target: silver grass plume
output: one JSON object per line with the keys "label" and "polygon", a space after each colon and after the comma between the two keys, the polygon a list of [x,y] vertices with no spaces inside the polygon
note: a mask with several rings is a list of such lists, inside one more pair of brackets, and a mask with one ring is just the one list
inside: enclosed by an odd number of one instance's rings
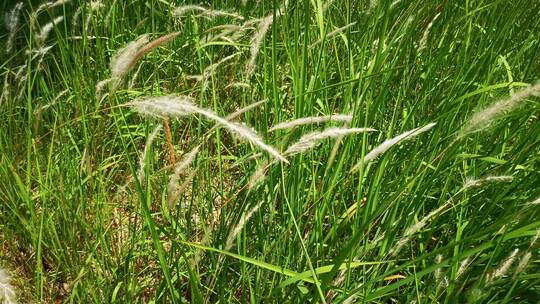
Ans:
{"label": "silver grass plume", "polygon": [[284,154],[287,155],[293,155],[307,151],[313,148],[322,140],[329,138],[335,138],[344,135],[356,134],[359,133],[376,131],[375,129],[367,128],[333,128],[328,128],[322,131],[317,131],[310,133],[303,136],[295,143],[288,147]]}
{"label": "silver grass plume", "polygon": [[141,48],[149,42],[148,34],[139,36],[136,40],[130,42],[123,48],[117,51],[117,52],[113,57],[110,64],[111,72],[111,78],[116,80],[118,82],[132,69],[135,64],[135,59],[137,55]]}
{"label": "silver grass plume", "polygon": [[202,48],[214,41],[223,40],[231,43],[232,44],[239,39],[244,36],[245,32],[249,30],[254,30],[255,28],[246,23],[242,25],[238,25],[228,24],[216,26],[206,31],[210,32],[220,30],[222,31],[218,34],[214,35],[208,34],[203,38],[201,39],[199,48]]}
{"label": "silver grass plume", "polygon": [[488,183],[509,182],[513,182],[513,176],[489,176],[478,179],[472,180],[467,180],[464,185],[463,187],[464,189],[480,187],[481,186]]}
{"label": "silver grass plume", "polygon": [[141,114],[162,117],[166,115],[180,117],[195,114],[199,114],[204,116],[209,119],[214,121],[233,133],[245,139],[261,149],[267,152],[275,158],[283,162],[288,163],[288,161],[275,149],[264,142],[257,133],[246,127],[240,124],[231,122],[219,116],[210,110],[200,108],[194,104],[192,99],[186,96],[163,96],[161,97],[151,97],[140,99],[127,103],[126,106],[133,107]]}
{"label": "silver grass plume", "polygon": [[521,101],[531,96],[538,96],[540,92],[540,83],[528,87],[514,94],[507,99],[501,100],[482,110],[476,113],[468,120],[458,138],[460,138],[468,134],[480,131],[504,113],[512,110],[518,106]]}
{"label": "silver grass plume", "polygon": [[[243,114],[267,102],[269,100],[265,99],[248,105],[232,113],[225,117],[225,120],[230,121],[232,121]],[[215,125],[209,132],[210,133],[215,130],[218,126],[219,125]]]}
{"label": "silver grass plume", "polygon": [[144,179],[145,175],[146,159],[151,147],[153,142],[162,128],[162,124],[158,125],[157,125],[149,136],[146,142],[143,152],[140,157],[139,160],[139,166],[137,174],[139,181],[141,181]]}
{"label": "silver grass plume", "polygon": [[43,11],[49,9],[66,4],[70,2],[70,0],[58,0],[56,1],[52,1],[44,3],[39,6],[34,13],[34,16],[36,16],[42,12]]}
{"label": "silver grass plume", "polygon": [[11,277],[8,272],[4,269],[0,268],[0,302],[4,304],[13,304],[17,303],[16,300],[16,294],[15,289],[11,283]]}
{"label": "silver grass plume", "polygon": [[[193,181],[194,178],[197,172],[196,170],[189,170],[189,172],[188,174],[180,186],[177,187],[176,192],[179,196],[182,192],[183,194]],[[176,201],[169,201],[169,208],[171,208],[174,206],[174,202]],[[182,207],[186,207],[186,204],[183,204]],[[177,198],[175,199],[178,199],[178,195]]]}
{"label": "silver grass plume", "polygon": [[6,15],[5,19],[7,28],[9,33],[8,38],[6,45],[6,53],[10,53],[13,46],[13,43],[19,22],[19,17],[23,4],[23,2],[18,2],[14,7],[9,14]]}
{"label": "silver grass plume", "polygon": [[57,94],[51,102],[45,105],[38,107],[34,110],[34,114],[38,115],[40,113],[44,110],[56,104],[59,100],[62,97],[67,93],[70,91],[66,89]]}
{"label": "silver grass plume", "polygon": [[526,205],[540,205],[540,195],[539,197],[532,201],[525,204]]}
{"label": "silver grass plume", "polygon": [[259,101],[248,105],[240,109],[225,117],[225,119],[230,121],[251,110],[264,104],[268,101],[268,99],[264,99]]}
{"label": "silver grass plume", "polygon": [[471,264],[472,262],[470,257],[468,257],[460,263],[460,266],[456,274],[456,279],[457,279],[462,276]]}
{"label": "silver grass plume", "polygon": [[[393,146],[410,139],[433,128],[437,123],[431,123],[421,128],[417,128],[403,133],[393,138],[387,140],[372,150],[364,157],[363,161],[364,164],[369,162],[373,160],[390,149]],[[361,161],[353,167],[351,171],[355,171],[359,169],[362,163]]]}
{"label": "silver grass plume", "polygon": [[[255,70],[256,63],[260,48],[269,29],[275,20],[274,19],[274,13],[271,13],[262,19],[259,24],[256,32],[251,40],[250,53],[250,57],[246,65],[246,78],[250,79],[253,74]],[[282,5],[275,13],[277,18],[281,17],[288,5],[289,0],[284,0]]]}
{"label": "silver grass plume", "polygon": [[111,78],[107,78],[109,79],[102,80],[97,83],[95,88],[96,94],[96,98],[99,102],[101,100],[103,96],[103,92],[108,84],[114,81],[115,80]]}
{"label": "silver grass plume", "polygon": [[529,246],[528,251],[524,254],[522,256],[518,264],[514,273],[514,278],[515,278],[522,272],[526,269],[532,256],[532,252],[531,251],[533,246],[536,242],[540,236],[540,228],[538,228],[535,235],[532,239]]}
{"label": "silver grass plume", "polygon": [[89,6],[90,12],[90,13],[87,17],[85,25],[85,32],[88,33],[89,31],[90,23],[92,18],[91,18],[93,13],[100,10],[106,6],[100,1],[102,0],[97,0],[95,1],[91,1]]}
{"label": "silver grass plume", "polygon": [[233,243],[239,233],[241,232],[245,225],[256,212],[257,212],[264,202],[265,201],[261,201],[260,203],[255,206],[246,213],[242,214],[242,216],[240,220],[233,230],[232,230],[227,239],[225,249],[226,251],[230,250],[233,246]]}
{"label": "silver grass plume", "polygon": [[529,251],[527,251],[521,258],[518,264],[514,273],[514,277],[516,277],[526,269],[532,256],[532,253]]}
{"label": "silver grass plume", "polygon": [[426,49],[430,31],[435,22],[440,15],[440,13],[437,13],[432,20],[427,26],[419,43],[417,50],[420,54],[424,50]]}
{"label": "silver grass plume", "polygon": [[177,32],[173,32],[160,37],[149,42],[148,35],[141,35],[135,40],[130,42],[116,53],[110,63],[111,73],[111,78],[114,82],[114,88],[116,88],[121,82],[127,73],[131,71],[140,60],[147,54],[156,48],[176,38],[181,33]]}
{"label": "silver grass plume", "polygon": [[219,67],[228,61],[239,55],[241,53],[234,53],[234,54],[227,56],[223,58],[217,62],[212,64],[205,68],[202,75],[201,76],[200,80],[202,83],[202,90],[204,91],[206,90],[208,86],[209,80],[214,74],[218,67]]}
{"label": "silver grass plume", "polygon": [[203,17],[230,17],[238,19],[244,19],[242,16],[235,13],[227,12],[228,11],[216,10],[208,9],[204,7],[196,5],[184,5],[174,9],[173,14],[174,17],[181,17],[188,13],[196,11],[200,12]]}
{"label": "silver grass plume", "polygon": [[320,44],[326,39],[330,38],[336,35],[345,31],[356,24],[356,22],[352,22],[342,27],[336,29],[326,34],[324,38],[321,38],[316,41],[309,46],[309,48],[312,48]]}
{"label": "silver grass plume", "polygon": [[174,203],[178,198],[180,191],[182,187],[179,187],[180,176],[184,174],[199,152],[200,146],[197,146],[194,148],[184,156],[182,160],[178,162],[174,169],[174,171],[171,175],[169,179],[168,190],[168,199],[169,207],[172,207]]}
{"label": "silver grass plume", "polygon": [[63,16],[59,16],[54,19],[50,22],[43,26],[41,30],[36,36],[36,40],[38,44],[42,46],[52,30],[56,24],[60,23],[64,18]]}
{"label": "silver grass plume", "polygon": [[499,267],[487,276],[487,282],[488,284],[492,282],[496,279],[505,275],[508,271],[514,262],[519,251],[519,249],[515,249],[499,266]]}
{"label": "silver grass plume", "polygon": [[258,166],[254,173],[251,176],[248,183],[248,189],[252,189],[264,180],[266,176],[265,175],[266,171],[270,165],[272,165],[274,162],[269,163],[269,162],[265,160],[262,164]]}
{"label": "silver grass plume", "polygon": [[409,242],[411,237],[416,233],[422,229],[432,218],[438,215],[444,211],[447,207],[451,205],[451,199],[438,208],[431,212],[417,223],[407,228],[402,238],[397,242],[396,246],[391,249],[389,253],[392,256],[396,255],[402,248],[405,244]]}
{"label": "silver grass plume", "polygon": [[327,122],[344,122],[348,123],[352,122],[352,115],[340,114],[334,114],[336,115],[320,116],[306,117],[297,119],[290,121],[282,122],[276,125],[269,129],[269,133],[277,130],[288,129],[303,125],[311,124],[315,124]]}

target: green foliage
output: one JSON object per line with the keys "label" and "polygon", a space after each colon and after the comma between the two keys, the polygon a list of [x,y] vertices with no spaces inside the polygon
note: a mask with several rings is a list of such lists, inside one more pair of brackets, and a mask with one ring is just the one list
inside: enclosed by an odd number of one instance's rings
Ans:
{"label": "green foliage", "polygon": [[[472,115],[540,80],[540,1],[327,1],[244,1],[211,1],[211,9],[239,15],[209,13],[197,8],[177,17],[172,13],[179,4],[168,0],[91,2],[74,0],[37,11],[40,4],[25,0],[13,38],[13,51],[0,50],[0,240],[0,266],[11,269],[20,301],[90,303],[278,302],[443,303],[530,303],[540,298],[538,267],[540,131],[538,98],[531,94],[476,133],[461,135]],[[326,139],[309,152],[288,156],[289,164],[274,162],[270,155],[251,157],[261,150],[199,116],[188,116],[166,120],[141,116],[124,104],[142,96],[161,96],[171,94],[191,96],[198,105],[224,117],[258,100],[269,100],[236,119],[256,130],[266,143],[283,152],[303,135],[332,126],[343,126],[342,122],[328,122],[269,132],[270,127],[286,120],[341,113],[354,115],[349,127],[374,128],[379,131]],[[95,85],[111,76],[110,64],[118,50],[145,33],[152,40],[178,30],[181,35],[143,55],[116,88],[112,83],[99,93]],[[178,200],[169,207],[168,182],[176,161],[199,144],[201,152],[180,179],[189,183]],[[435,128],[394,146],[374,160],[351,170],[368,152],[386,140],[436,121]],[[248,78],[245,70],[262,17],[275,16],[258,50],[253,76]],[[63,16],[41,46],[35,36],[56,17]],[[160,122],[166,129],[145,149],[146,138]],[[237,30],[210,40],[226,29],[214,27],[229,24],[246,27],[241,35]],[[263,180],[250,186],[250,177],[262,166],[267,166]],[[233,54],[238,54],[208,73],[210,66]],[[8,43],[10,32],[0,32],[0,41]],[[503,181],[484,179],[491,176],[512,176]],[[4,11],[9,12],[16,3],[4,3]],[[201,81],[193,80],[193,75],[209,76]],[[145,174],[138,174],[141,156]],[[326,35],[346,25],[342,32]]]}

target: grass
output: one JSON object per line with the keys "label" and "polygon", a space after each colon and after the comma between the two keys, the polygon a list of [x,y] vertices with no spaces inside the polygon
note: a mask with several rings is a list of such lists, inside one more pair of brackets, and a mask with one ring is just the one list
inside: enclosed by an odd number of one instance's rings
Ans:
{"label": "grass", "polygon": [[[179,4],[164,0],[91,2],[74,0],[51,7],[23,0],[18,23],[0,33],[0,41],[13,40],[13,49],[0,51],[0,231],[2,283],[14,290],[19,302],[102,303],[200,303],[321,302],[344,303],[534,303],[540,296],[539,259],[540,133],[538,92],[534,86],[540,79],[540,2],[522,1],[319,1],[217,1],[173,15]],[[129,103],[172,94],[191,101],[197,110],[186,114],[163,111],[156,117],[141,116]],[[334,122],[327,118],[310,118],[293,128],[271,129],[278,124],[308,117],[338,115],[352,115],[352,120]],[[310,149],[287,155],[287,148],[326,129],[333,135],[306,144]],[[434,127],[407,137],[398,135],[433,123]],[[259,136],[268,149],[262,149],[257,141],[244,141],[245,134]],[[268,99],[238,116],[231,114],[262,99]],[[277,149],[288,161],[275,161],[269,149]],[[10,12],[18,2],[3,1],[1,11]],[[381,143],[394,145],[379,147],[374,159],[362,160]],[[129,51],[133,56],[122,64],[115,62]],[[378,131],[357,133],[363,127]],[[199,147],[193,160],[188,153]],[[254,184],[251,178],[264,171]]]}

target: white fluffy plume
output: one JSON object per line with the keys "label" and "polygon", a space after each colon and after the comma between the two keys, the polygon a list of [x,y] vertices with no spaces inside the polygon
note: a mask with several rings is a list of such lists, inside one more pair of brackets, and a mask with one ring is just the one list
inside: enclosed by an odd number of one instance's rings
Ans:
{"label": "white fluffy plume", "polygon": [[[421,128],[417,128],[403,133],[393,138],[387,140],[372,150],[364,157],[363,162],[366,163],[376,158],[388,150],[393,146],[398,144],[406,140],[412,139],[412,138],[433,128],[437,124],[431,123]],[[353,167],[352,171],[356,171],[360,167],[361,163],[359,162]]]}
{"label": "white fluffy plume", "polygon": [[288,129],[303,125],[311,124],[315,124],[327,122],[345,122],[350,123],[352,120],[352,115],[340,114],[334,114],[336,115],[320,116],[306,117],[297,119],[290,121],[282,122],[276,125],[269,129],[269,133],[277,130]]}
{"label": "white fluffy plume", "polygon": [[17,303],[16,300],[16,294],[15,289],[11,283],[11,277],[8,272],[4,269],[0,269],[0,303],[7,304],[13,304]]}
{"label": "white fluffy plume", "polygon": [[521,101],[531,96],[538,96],[540,93],[540,83],[530,86],[514,94],[507,99],[501,100],[482,110],[476,113],[468,120],[459,136],[462,137],[468,134],[480,131],[491,122],[496,119],[504,113],[512,110],[518,106]]}
{"label": "white fluffy plume", "polygon": [[164,96],[160,97],[153,97],[145,98],[133,101],[126,104],[127,106],[135,108],[139,113],[147,115],[162,117],[166,115],[173,117],[178,117],[196,114],[202,115],[209,119],[214,121],[240,137],[246,139],[254,145],[267,152],[275,158],[283,162],[288,163],[285,157],[280,154],[277,150],[264,142],[256,132],[240,124],[231,122],[219,116],[212,111],[207,109],[200,108],[194,104],[192,98],[185,96]]}
{"label": "white fluffy plume", "polygon": [[174,203],[178,198],[182,190],[183,186],[179,185],[180,176],[184,174],[188,168],[195,158],[199,151],[200,146],[197,146],[194,148],[183,157],[181,161],[176,164],[173,174],[169,177],[168,192],[168,199],[169,207],[172,207]]}
{"label": "white fluffy plume", "polygon": [[19,25],[19,15],[23,5],[23,2],[18,2],[14,7],[9,14],[6,15],[6,26],[9,32],[8,41],[7,39],[6,47],[6,51],[7,53],[11,52],[11,50],[13,46],[13,40],[14,40],[18,25]]}
{"label": "white fluffy plume", "polygon": [[367,128],[328,128],[322,131],[316,131],[303,136],[296,142],[287,148],[285,155],[293,155],[307,151],[313,148],[322,140],[329,138],[335,138],[340,136],[354,134],[359,133],[376,131],[375,129]]}

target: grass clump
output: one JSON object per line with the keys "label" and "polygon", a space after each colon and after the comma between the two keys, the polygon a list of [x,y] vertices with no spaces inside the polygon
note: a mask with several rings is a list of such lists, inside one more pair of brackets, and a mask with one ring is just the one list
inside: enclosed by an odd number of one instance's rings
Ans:
{"label": "grass clump", "polygon": [[538,119],[540,67],[538,2],[332,1],[212,1],[211,5],[161,1],[1,1],[5,28],[0,34],[4,47],[0,52],[0,300],[9,303],[267,303],[534,303],[540,296],[538,269],[540,125]]}

